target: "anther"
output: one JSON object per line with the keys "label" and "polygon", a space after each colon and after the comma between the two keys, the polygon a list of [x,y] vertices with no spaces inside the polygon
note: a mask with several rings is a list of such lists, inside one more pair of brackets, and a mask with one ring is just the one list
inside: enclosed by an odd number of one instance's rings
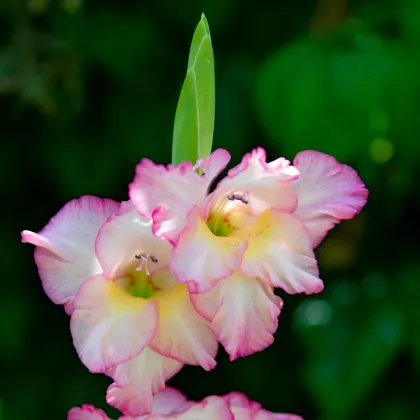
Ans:
{"label": "anther", "polygon": [[139,254],[135,255],[135,258],[141,260],[137,267],[136,266],[136,271],[141,271],[141,270],[143,267],[144,266],[146,274],[150,276],[150,272],[148,268],[147,263],[149,259],[154,263],[156,263],[159,261],[158,260],[155,256],[147,254],[141,253],[143,254]]}
{"label": "anther", "polygon": [[236,200],[240,201],[245,204],[248,204],[249,202],[244,196],[238,193],[233,193],[227,196],[227,198],[228,200],[232,201]]}
{"label": "anther", "polygon": [[144,266],[145,270],[145,271],[147,275],[150,275],[150,273],[147,266],[147,262],[149,258],[149,255],[147,254],[142,254],[135,255],[135,258],[141,260],[137,267],[136,266],[136,271],[141,271]]}

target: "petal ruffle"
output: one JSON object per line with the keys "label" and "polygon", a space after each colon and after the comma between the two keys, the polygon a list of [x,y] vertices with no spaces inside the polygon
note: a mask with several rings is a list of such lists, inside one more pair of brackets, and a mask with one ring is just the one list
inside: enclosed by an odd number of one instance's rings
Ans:
{"label": "petal ruffle", "polygon": [[187,400],[187,397],[178,390],[167,386],[164,390],[156,394],[153,399],[152,404],[152,413],[157,414],[167,414],[176,413],[184,411],[192,406],[195,402]]}
{"label": "petal ruffle", "polygon": [[183,364],[173,359],[165,357],[147,347],[137,356],[112,368],[108,374],[114,379],[115,383],[111,385],[108,389],[106,397],[108,404],[131,416],[140,416],[151,412],[154,407],[154,400],[153,396],[165,388],[165,382],[175,375],[182,368]]}
{"label": "petal ruffle", "polygon": [[123,203],[118,213],[111,216],[105,224],[101,227],[96,240],[96,251],[97,257],[103,269],[104,276],[110,279],[114,279],[120,277],[125,276],[127,272],[134,271],[135,267],[139,264],[139,260],[135,258],[136,255],[143,254],[152,255],[157,259],[157,263],[149,263],[148,268],[151,274],[168,265],[169,261],[169,254],[171,247],[167,242],[153,235],[152,230],[152,221],[141,217],[131,203]]}
{"label": "petal ruffle", "polygon": [[185,411],[180,413],[174,413],[169,417],[165,415],[152,415],[146,420],[167,420],[169,419],[174,420],[235,420],[227,404],[222,397],[214,396],[210,396],[195,404]]}
{"label": "petal ruffle", "polygon": [[38,234],[28,231],[22,231],[22,242],[30,243],[36,246],[34,255],[45,292],[54,303],[66,305],[66,311],[71,315],[72,307],[72,301],[82,283],[91,276],[103,272],[96,258],[94,244],[99,230],[111,214],[115,213],[120,206],[117,202],[107,199],[101,199],[91,196],[84,196],[67,203]]}
{"label": "petal ruffle", "polygon": [[139,298],[133,297],[121,289],[113,282],[106,279],[101,275],[96,275],[84,283],[80,289],[74,301],[74,310],[71,320],[71,329],[74,345],[82,362],[88,367],[91,372],[105,372],[108,368],[125,361],[139,354],[151,341],[155,334],[158,323],[157,303]]}
{"label": "petal ruffle", "polygon": [[290,165],[290,162],[283,158],[267,163],[265,150],[261,148],[257,148],[249,153],[245,154],[240,164],[228,171],[228,175],[219,183],[215,192],[215,198],[216,202],[225,196],[235,192],[242,193],[248,202],[249,209],[254,215],[258,215],[263,211],[269,208],[274,208],[290,212],[294,211],[297,205],[297,199],[290,182],[299,177],[299,171],[294,167]]}
{"label": "petal ruffle", "polygon": [[262,405],[254,401],[250,400],[243,394],[235,391],[223,396],[231,411],[234,416],[234,420],[254,420],[256,414],[259,410]]}
{"label": "petal ruffle", "polygon": [[98,409],[91,405],[83,405],[80,407],[75,407],[71,409],[68,413],[67,420],[110,420],[108,416],[100,409]]}
{"label": "petal ruffle", "polygon": [[318,245],[333,226],[344,219],[350,219],[360,212],[367,200],[368,192],[364,184],[354,169],[346,165],[341,164],[333,157],[320,152],[308,150],[301,152],[295,157],[294,164],[300,171],[300,178],[292,183],[295,192],[298,198],[298,204],[295,213],[305,224],[311,234],[313,248]]}
{"label": "petal ruffle", "polygon": [[309,233],[301,221],[292,214],[273,209],[263,212],[253,224],[234,232],[234,234],[247,239],[249,244],[244,256],[241,271],[251,277],[259,277],[270,285],[281,288],[290,294],[299,293],[311,294],[320,292],[323,288],[323,283],[318,277],[319,272],[313,251]]}
{"label": "petal ruffle", "polygon": [[236,420],[304,420],[300,416],[292,414],[273,413],[261,408],[261,404],[254,401],[250,400],[244,395],[238,392],[231,392],[223,397],[227,403]]}
{"label": "petal ruffle", "polygon": [[193,365],[201,365],[205,370],[209,370],[215,367],[216,363],[214,359],[218,349],[218,344],[208,322],[195,311],[190,299],[187,286],[180,284],[169,289],[156,292],[154,296],[158,303],[159,317],[159,322],[156,334],[151,344],[153,349],[163,355],[176,359],[183,363]]}
{"label": "petal ruffle", "polygon": [[202,166],[204,173],[200,176],[205,179],[207,184],[207,189],[214,179],[225,169],[231,158],[230,154],[227,150],[219,148],[214,151],[203,161]]}
{"label": "petal ruffle", "polygon": [[203,176],[198,175],[190,162],[184,162],[176,166],[170,165],[166,166],[158,165],[147,159],[143,159],[136,167],[136,173],[133,181],[129,187],[130,198],[142,216],[153,219],[153,233],[173,243],[177,241],[179,233],[185,225],[188,212],[194,206],[198,204],[206,197],[208,188],[214,177],[224,169],[230,159],[230,155],[226,150],[218,149],[211,154],[202,164],[206,172]]}
{"label": "petal ruffle", "polygon": [[191,295],[192,302],[199,313],[211,322],[212,329],[230,356],[231,362],[240,356],[247,356],[263,350],[274,342],[273,335],[278,325],[278,317],[283,305],[282,299],[274,294],[271,287],[261,283],[257,279],[245,276],[237,272],[231,276],[222,280],[210,291],[206,293]]}
{"label": "petal ruffle", "polygon": [[254,418],[254,420],[305,420],[300,416],[295,414],[277,413],[273,413],[268,411],[264,409],[260,409],[256,414]]}
{"label": "petal ruffle", "polygon": [[247,241],[240,238],[220,237],[214,235],[200,216],[200,210],[196,207],[191,210],[188,216],[188,226],[182,231],[178,242],[172,251],[171,256],[171,268],[177,280],[183,283],[189,283],[189,288],[193,293],[200,292],[205,292],[211,289],[218,280],[229,276],[240,267],[243,256],[247,246]]}

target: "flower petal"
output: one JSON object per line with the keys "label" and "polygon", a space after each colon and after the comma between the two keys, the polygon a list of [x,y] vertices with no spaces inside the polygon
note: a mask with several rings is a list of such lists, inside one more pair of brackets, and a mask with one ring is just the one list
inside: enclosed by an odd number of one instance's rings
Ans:
{"label": "flower petal", "polygon": [[141,298],[133,297],[117,286],[114,282],[107,280],[101,275],[96,275],[84,283],[80,289],[74,301],[75,308],[71,320],[71,329],[74,345],[82,362],[88,367],[91,372],[104,372],[112,366],[125,361],[139,354],[151,341],[156,331],[158,322],[157,305],[155,301],[148,301]]}
{"label": "flower petal", "polygon": [[300,416],[295,414],[277,413],[273,413],[263,409],[260,409],[256,414],[254,418],[254,420],[305,420]]}
{"label": "flower petal", "polygon": [[188,401],[185,395],[178,390],[167,386],[164,390],[156,394],[153,399],[152,404],[152,414],[169,414],[184,411],[192,406],[195,403],[192,401]]}
{"label": "flower petal", "polygon": [[67,420],[110,420],[108,416],[100,409],[98,409],[91,405],[82,405],[82,407],[75,407],[71,409],[68,413]]}
{"label": "flower petal", "polygon": [[177,280],[183,283],[189,283],[190,290],[194,293],[199,292],[204,292],[210,290],[219,279],[227,277],[240,267],[241,261],[247,246],[247,241],[240,238],[220,237],[214,235],[200,216],[200,210],[196,207],[191,210],[188,216],[188,225],[181,233],[179,240],[171,254],[171,268]]}
{"label": "flower petal", "polygon": [[129,187],[130,198],[142,216],[153,219],[153,233],[173,243],[177,241],[179,233],[186,223],[186,215],[192,207],[200,202],[206,197],[208,188],[214,177],[224,169],[230,159],[230,155],[226,150],[218,149],[211,154],[204,162],[203,167],[206,172],[203,176],[198,175],[190,162],[184,162],[177,166],[167,165],[169,166],[157,165],[145,158],[136,166],[136,174],[133,181]]}
{"label": "flower petal", "polygon": [[[258,215],[263,211],[272,208],[291,212],[295,210],[297,203],[297,199],[290,182],[299,177],[299,171],[294,167],[290,165],[290,162],[283,158],[267,163],[265,150],[261,148],[257,148],[244,156],[240,164],[228,171],[227,177],[222,180],[218,185],[215,191],[215,197],[221,198],[234,192],[239,192],[243,193],[248,202],[249,209],[254,215]],[[216,198],[215,206],[218,200]]]}
{"label": "flower petal", "polygon": [[84,196],[67,203],[38,234],[28,231],[22,231],[22,242],[30,243],[36,246],[34,255],[43,287],[47,295],[54,303],[67,305],[67,310],[71,315],[71,303],[79,288],[84,281],[93,275],[103,272],[95,255],[94,243],[99,230],[111,214],[118,210],[119,204],[110,199],[101,199],[90,196]]}
{"label": "flower petal", "polygon": [[[109,374],[115,381],[108,389],[106,397],[108,404],[131,416],[140,416],[150,412],[154,408],[153,395],[161,391],[165,388],[165,382],[177,373],[182,368],[183,364],[173,359],[162,356],[148,347],[137,356],[112,368]],[[164,408],[159,405],[160,409]]]}
{"label": "flower petal", "polygon": [[367,200],[368,191],[354,169],[338,162],[331,156],[315,151],[302,151],[295,157],[294,164],[301,173],[300,178],[292,183],[295,192],[298,198],[298,204],[295,213],[305,224],[310,232],[314,248],[318,245],[333,226],[344,219],[350,219],[360,212]]}
{"label": "flower petal", "polygon": [[207,187],[209,187],[212,181],[225,169],[231,158],[230,154],[227,150],[219,148],[212,152],[203,162],[202,166],[204,173],[200,176],[205,179],[207,183]]}
{"label": "flower petal", "polygon": [[250,400],[244,395],[238,392],[231,392],[223,397],[227,403],[234,416],[234,420],[303,420],[301,417],[293,414],[272,413],[266,410],[261,408],[261,404],[254,401]]}
{"label": "flower petal", "polygon": [[104,225],[100,229],[96,242],[96,251],[97,257],[103,269],[105,277],[113,279],[126,275],[127,272],[134,270],[139,261],[135,256],[141,254],[153,255],[157,259],[157,263],[148,264],[148,268],[151,273],[155,272],[169,264],[169,253],[171,246],[165,241],[152,234],[152,221],[144,218],[138,214],[132,203],[123,203],[118,214],[112,215]]}
{"label": "flower petal", "polygon": [[192,302],[199,313],[211,322],[212,329],[230,356],[231,362],[239,356],[247,356],[263,350],[274,342],[273,335],[278,325],[278,317],[283,305],[282,300],[274,294],[271,287],[261,283],[257,279],[245,276],[236,271],[232,276],[219,281],[213,289],[207,293],[191,295]]}
{"label": "flower petal", "polygon": [[159,325],[155,336],[151,344],[152,348],[161,354],[191,365],[201,365],[205,370],[209,370],[215,367],[216,363],[214,359],[218,348],[218,344],[208,322],[197,313],[191,303],[187,286],[179,283],[176,287],[156,292],[154,296],[158,303],[159,317]]}
{"label": "flower petal", "polygon": [[244,394],[237,392],[232,392],[222,397],[225,399],[225,400],[234,416],[234,420],[254,420],[255,413],[257,413],[261,406],[259,403],[253,401],[248,399]]}
{"label": "flower petal", "polygon": [[[206,398],[202,401],[195,404],[184,412],[172,414],[169,418],[172,420],[235,420],[225,401],[222,397],[215,396],[211,396]],[[168,420],[167,416],[158,414],[156,415],[152,414],[147,420]]]}
{"label": "flower petal", "polygon": [[253,224],[232,233],[248,240],[249,244],[242,263],[241,271],[252,277],[259,277],[274,287],[280,287],[289,294],[300,293],[312,294],[320,292],[323,288],[323,283],[318,277],[318,266],[312,248],[309,232],[300,220],[292,214],[273,209],[263,212]]}

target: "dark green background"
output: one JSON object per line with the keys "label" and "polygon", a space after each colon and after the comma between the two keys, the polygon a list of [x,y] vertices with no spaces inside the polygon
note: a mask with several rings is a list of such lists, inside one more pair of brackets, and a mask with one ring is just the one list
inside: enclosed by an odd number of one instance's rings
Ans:
{"label": "dark green background", "polygon": [[242,391],[271,410],[302,413],[307,420],[382,419],[387,420],[420,418],[420,328],[419,324],[420,276],[419,218],[420,204],[420,2],[416,0],[328,0],[260,1],[218,0],[206,1],[74,0],[0,0],[0,99],[2,215],[1,239],[2,285],[0,300],[1,420],[64,419],[69,408],[88,402],[106,408],[104,398],[109,378],[90,374],[79,361],[71,343],[68,318],[63,309],[51,303],[43,293],[29,245],[21,245],[19,233],[22,229],[40,230],[68,200],[85,194],[127,200],[127,184],[132,180],[136,163],[144,156],[162,164],[170,161],[172,127],[178,95],[184,78],[190,42],[201,12],[205,12],[211,28],[216,66],[216,121],[214,147],[225,147],[233,154],[233,165],[254,146],[265,146],[271,159],[282,156],[292,159],[297,152],[310,147],[333,155],[358,170],[370,191],[369,203],[358,217],[337,227],[316,251],[326,290],[317,296],[286,296],[274,345],[263,352],[231,363],[221,348],[216,369],[208,374],[199,368],[186,367],[170,382],[195,399],[232,390]]}

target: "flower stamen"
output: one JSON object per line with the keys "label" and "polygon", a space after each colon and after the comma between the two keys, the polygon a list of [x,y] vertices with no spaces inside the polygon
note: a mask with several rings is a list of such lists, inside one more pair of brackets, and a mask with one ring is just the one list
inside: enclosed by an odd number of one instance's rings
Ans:
{"label": "flower stamen", "polygon": [[150,275],[150,272],[148,268],[147,263],[149,259],[154,263],[158,263],[158,259],[154,256],[149,254],[147,254],[141,253],[143,254],[139,254],[135,255],[135,258],[141,260],[138,266],[136,267],[136,271],[141,271],[144,266],[145,270],[145,271],[147,275]]}
{"label": "flower stamen", "polygon": [[237,200],[243,202],[241,203],[248,204],[249,202],[249,201],[245,196],[240,193],[233,193],[225,197],[229,200],[232,201],[233,201]]}

